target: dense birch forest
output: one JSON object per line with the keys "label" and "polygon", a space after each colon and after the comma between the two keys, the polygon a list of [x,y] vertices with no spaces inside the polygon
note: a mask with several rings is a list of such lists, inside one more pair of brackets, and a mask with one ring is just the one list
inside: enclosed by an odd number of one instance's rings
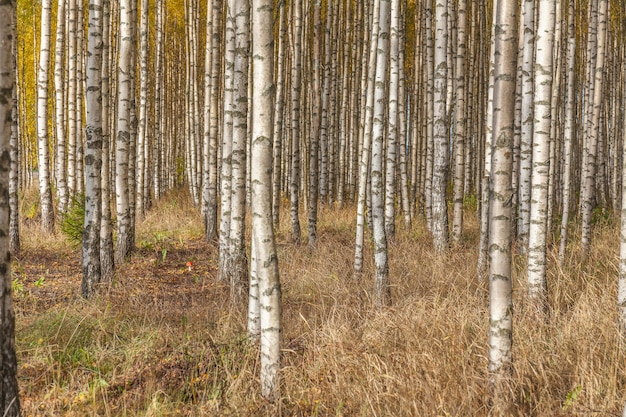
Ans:
{"label": "dense birch forest", "polygon": [[[612,415],[624,415],[626,311],[626,58],[625,4],[607,0],[367,0],[13,0],[0,2],[0,111],[5,121],[0,130],[1,411],[7,416],[36,413],[74,415]],[[131,344],[144,353],[143,360],[129,351]],[[116,351],[134,364],[113,359]]]}

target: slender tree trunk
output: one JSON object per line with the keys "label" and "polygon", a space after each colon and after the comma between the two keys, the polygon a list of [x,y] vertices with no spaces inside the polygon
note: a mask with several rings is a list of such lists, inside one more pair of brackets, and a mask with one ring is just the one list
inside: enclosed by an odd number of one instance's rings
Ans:
{"label": "slender tree trunk", "polygon": [[[398,0],[391,0],[390,9],[390,36],[389,50],[390,60],[388,114],[387,135],[385,169],[385,191],[384,195],[385,228],[387,239],[391,241],[395,238],[395,216],[396,180],[396,163],[398,154],[399,130],[399,92],[400,70],[400,53],[399,49],[400,27],[400,5]],[[403,146],[401,142],[400,147]]]}
{"label": "slender tree trunk", "polygon": [[58,209],[60,213],[64,213],[66,209],[68,201],[66,159],[66,140],[65,117],[66,112],[65,99],[64,67],[65,29],[65,0],[58,0],[57,13],[57,23],[55,47],[54,75],[55,93],[55,122],[57,145],[55,174],[56,180],[58,204]]}
{"label": "slender tree trunk", "polygon": [[440,253],[445,252],[448,248],[449,241],[448,222],[448,216],[446,194],[449,158],[448,121],[446,100],[447,88],[447,75],[448,71],[446,58],[448,33],[446,16],[447,0],[436,2],[436,29],[434,63],[434,97],[433,154],[432,199],[432,231],[435,250]]}
{"label": "slender tree trunk", "polygon": [[575,86],[576,38],[574,22],[574,0],[568,0],[568,37],[567,58],[568,62],[567,67],[567,95],[565,104],[564,129],[564,149],[562,203],[562,213],[560,239],[559,254],[559,263],[564,262],[568,239],[568,229],[571,200],[572,154],[572,148],[575,132],[574,120],[575,104],[574,90]]}
{"label": "slender tree trunk", "polygon": [[360,164],[358,186],[357,215],[354,271],[357,276],[362,272],[363,264],[363,260],[366,208],[366,203],[368,183],[368,178],[370,178],[372,133],[372,123],[374,108],[374,100],[375,82],[377,59],[377,50],[380,25],[379,24],[380,0],[375,0],[372,19],[373,23],[371,30],[369,56],[366,73],[367,74],[366,95],[366,99]]}
{"label": "slender tree trunk", "polygon": [[538,7],[538,20],[535,63],[534,84],[534,120],[532,154],[531,203],[530,222],[528,246],[528,275],[529,295],[539,313],[545,313],[547,309],[546,254],[548,195],[550,149],[550,131],[552,82],[553,70],[552,66],[555,16],[555,5],[554,0],[539,0]]}
{"label": "slender tree trunk", "polygon": [[521,118],[519,185],[519,200],[518,237],[520,252],[525,253],[528,246],[528,237],[530,221],[531,186],[532,155],[534,107],[534,72],[535,14],[535,0],[525,0],[523,4],[523,24],[522,41],[521,88],[522,101]]}
{"label": "slender tree trunk", "polygon": [[280,222],[280,203],[282,194],[280,185],[282,177],[281,162],[283,158],[282,148],[283,146],[283,125],[285,117],[284,113],[285,103],[285,88],[284,84],[286,79],[285,74],[285,62],[286,58],[285,54],[286,20],[285,3],[281,1],[278,7],[279,18],[278,37],[278,42],[276,80],[276,87],[273,139],[274,148],[273,155],[273,172],[272,203],[273,223],[275,228],[278,229]]}
{"label": "slender tree trunk", "polygon": [[39,187],[42,217],[42,223],[43,229],[47,232],[52,232],[54,229],[54,213],[50,180],[50,159],[48,143],[48,73],[50,57],[51,8],[51,0],[42,0],[41,35],[40,52],[37,75],[37,122]]}
{"label": "slender tree trunk", "polygon": [[317,215],[319,191],[319,164],[318,164],[320,140],[321,116],[322,99],[320,86],[321,78],[321,44],[322,40],[321,25],[321,0],[315,0],[313,7],[313,25],[314,29],[313,38],[313,52],[312,100],[311,129],[309,160],[309,198],[308,241],[309,247],[315,247],[317,238]]}
{"label": "slender tree trunk", "polygon": [[90,0],[89,5],[88,54],[86,81],[86,140],[85,163],[85,211],[84,228],[82,240],[82,267],[83,271],[82,284],[82,296],[88,298],[94,293],[95,287],[101,280],[100,249],[101,216],[102,212],[101,189],[102,141],[102,85],[101,80],[102,72],[102,0]]}
{"label": "slender tree trunk", "polygon": [[490,226],[489,253],[491,259],[489,277],[489,305],[490,319],[489,342],[489,367],[494,415],[503,416],[510,415],[510,406],[506,386],[511,374],[512,317],[511,256],[511,223],[513,191],[511,185],[512,163],[512,150],[514,131],[517,46],[516,1],[497,0],[495,4],[496,9],[494,25],[499,28],[496,32],[494,50],[493,127],[491,191],[489,200],[490,208]]}
{"label": "slender tree trunk", "polygon": [[373,120],[372,135],[372,160],[371,169],[372,221],[374,242],[374,258],[376,271],[375,292],[375,305],[380,306],[387,306],[391,304],[391,292],[390,288],[386,232],[385,227],[385,206],[383,172],[384,144],[386,96],[387,62],[389,51],[389,6],[390,0],[379,0],[380,4],[379,14],[378,45],[377,49]]}
{"label": "slender tree trunk", "polygon": [[3,122],[0,129],[0,199],[2,203],[0,207],[0,260],[0,412],[3,417],[17,417],[21,416],[20,407],[19,392],[17,380],[17,361],[15,347],[15,317],[11,292],[12,286],[12,279],[10,267],[9,236],[9,184],[10,162],[10,146],[14,107],[15,73],[15,60],[13,43],[15,38],[15,1],[0,3],[0,118]]}
{"label": "slender tree trunk", "polygon": [[291,167],[290,190],[290,212],[292,231],[292,241],[298,245],[301,241],[301,232],[299,216],[300,169],[301,171],[300,160],[301,122],[300,117],[301,113],[300,106],[301,85],[302,73],[301,53],[302,49],[301,45],[302,41],[302,0],[294,0],[291,5],[293,9],[293,33],[291,91],[291,100],[292,104],[291,111],[291,142]]}
{"label": "slender tree trunk", "polygon": [[101,191],[102,209],[100,235],[100,261],[101,277],[102,281],[109,282],[113,278],[114,262],[114,251],[112,227],[110,166],[111,142],[110,125],[111,121],[110,112],[110,84],[111,64],[108,59],[111,52],[110,27],[111,22],[110,1],[104,0],[102,4],[103,13],[102,20],[102,74],[101,78],[102,82],[102,148]]}
{"label": "slender tree trunk", "polygon": [[140,21],[140,61],[139,114],[137,138],[137,151],[136,172],[137,176],[136,185],[136,204],[135,209],[139,216],[144,217],[146,199],[144,193],[144,183],[146,179],[146,170],[147,162],[145,150],[148,139],[148,78],[149,36],[149,28],[148,23],[149,13],[148,0],[141,0]]}
{"label": "slender tree trunk", "polygon": [[131,239],[132,235],[131,228],[131,217],[129,179],[130,158],[132,134],[131,129],[131,102],[133,98],[132,84],[131,80],[133,45],[133,34],[132,6],[130,0],[121,0],[120,7],[119,43],[117,114],[116,163],[116,199],[117,221],[117,239],[115,261],[116,265],[121,265],[129,254],[132,249]]}
{"label": "slender tree trunk", "polygon": [[250,7],[247,0],[235,0],[233,10],[235,18],[235,37],[234,84],[233,99],[234,103],[233,114],[232,165],[232,181],[231,214],[228,256],[227,260],[229,279],[231,286],[237,297],[241,297],[244,293],[247,286],[247,271],[248,263],[245,248],[246,180],[246,162],[247,148],[248,76],[249,20]]}
{"label": "slender tree trunk", "polygon": [[597,21],[597,52],[596,63],[593,69],[593,94],[590,98],[590,118],[588,122],[588,135],[585,139],[585,145],[583,150],[585,157],[581,183],[582,234],[581,245],[582,253],[587,254],[590,250],[591,244],[592,212],[597,203],[595,182],[597,173],[597,155],[598,139],[600,128],[600,116],[602,104],[606,36],[607,28],[607,0],[598,0]]}
{"label": "slender tree trunk", "polygon": [[8,188],[9,188],[9,211],[10,215],[9,222],[9,250],[12,256],[18,255],[21,249],[20,240],[19,215],[19,187],[20,165],[20,145],[19,141],[20,137],[19,126],[19,110],[17,82],[17,39],[16,34],[17,30],[15,18],[13,20],[12,49],[12,54],[11,61],[13,66],[14,86],[12,96],[12,118],[9,156],[10,158],[10,168]]}
{"label": "slender tree trunk", "polygon": [[467,18],[466,4],[466,0],[461,0],[458,4],[457,50],[455,69],[456,95],[454,112],[455,116],[454,125],[454,140],[455,144],[454,149],[454,200],[452,238],[455,243],[460,243],[463,230],[463,208],[465,177],[465,152],[466,120],[467,114],[465,100],[465,66],[466,44],[466,22]]}
{"label": "slender tree trunk", "polygon": [[278,261],[272,223],[272,203],[271,199],[272,179],[271,171],[272,165],[272,145],[274,100],[273,93],[273,31],[271,30],[273,19],[273,0],[252,0],[253,58],[252,150],[251,178],[252,240],[255,249],[259,299],[261,366],[260,373],[262,397],[273,401],[280,397],[279,384],[280,350],[282,329],[281,320],[281,290],[278,267]]}

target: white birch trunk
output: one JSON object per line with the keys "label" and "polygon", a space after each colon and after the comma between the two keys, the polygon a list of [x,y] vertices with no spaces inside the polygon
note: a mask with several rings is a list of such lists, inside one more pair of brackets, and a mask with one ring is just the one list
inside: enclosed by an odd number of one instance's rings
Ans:
{"label": "white birch trunk", "polygon": [[17,417],[21,416],[17,373],[18,365],[16,356],[15,341],[15,316],[13,308],[12,291],[12,277],[10,265],[9,238],[9,182],[10,160],[10,145],[14,106],[14,92],[16,87],[15,62],[16,57],[13,53],[13,42],[15,38],[15,2],[11,1],[0,4],[0,119],[2,123],[0,127],[0,200],[2,204],[0,208],[0,358],[0,413],[4,417]]}
{"label": "white birch trunk", "polygon": [[534,77],[534,125],[533,130],[530,223],[528,241],[528,287],[529,295],[539,313],[545,313],[547,306],[546,255],[548,193],[550,150],[550,129],[553,67],[552,69],[555,14],[555,5],[554,0],[538,0],[538,19]]}
{"label": "white birch trunk", "polygon": [[100,249],[101,215],[102,211],[101,190],[102,140],[102,86],[101,82],[102,52],[102,0],[89,0],[88,54],[86,80],[86,140],[85,163],[85,209],[84,228],[82,240],[82,297],[89,298],[94,293],[95,287],[101,280]]}
{"label": "white birch trunk", "polygon": [[279,277],[278,264],[272,221],[272,201],[271,197],[272,181],[272,146],[274,98],[273,71],[273,30],[271,30],[273,19],[273,0],[252,0],[253,53],[252,128],[251,200],[252,216],[252,243],[255,248],[255,261],[259,287],[260,331],[261,368],[260,373],[262,396],[271,401],[276,400],[280,397],[279,386],[280,352],[282,327],[281,322],[281,290]]}
{"label": "white birch trunk", "polygon": [[115,263],[120,266],[125,260],[132,248],[130,243],[131,231],[130,193],[129,186],[129,180],[131,129],[131,100],[133,100],[133,93],[131,89],[131,80],[133,44],[132,27],[132,9],[130,0],[122,0],[120,4],[119,49],[117,80],[117,124],[115,185],[116,189],[117,237]]}
{"label": "white birch trunk", "polygon": [[511,256],[511,223],[513,191],[511,185],[512,163],[512,150],[514,131],[517,46],[516,3],[511,1],[499,0],[496,3],[494,26],[498,27],[495,39],[493,105],[493,131],[494,137],[491,155],[491,189],[489,201],[490,207],[490,224],[489,253],[491,259],[489,273],[489,309],[490,319],[489,342],[489,368],[492,393],[494,415],[509,415],[509,405],[506,391],[507,381],[511,374],[512,317]]}
{"label": "white birch trunk", "polygon": [[434,84],[433,157],[432,192],[432,225],[433,243],[436,251],[440,253],[447,251],[449,242],[448,217],[446,194],[449,158],[449,145],[448,122],[446,102],[447,86],[447,44],[448,34],[446,14],[447,8],[447,0],[436,2],[436,10],[435,24],[436,30],[434,60]]}
{"label": "white birch trunk", "polygon": [[65,117],[66,113],[65,98],[64,61],[65,37],[65,0],[58,0],[57,13],[57,23],[55,47],[54,75],[55,93],[55,122],[57,145],[55,172],[57,190],[58,206],[59,213],[64,213],[66,209],[68,201],[66,159],[66,140]]}
{"label": "white birch trunk", "polygon": [[379,15],[379,25],[377,41],[377,50],[373,116],[372,139],[371,185],[372,207],[372,223],[374,242],[374,257],[376,273],[375,284],[375,303],[377,307],[391,305],[391,292],[389,278],[389,274],[386,231],[385,226],[385,206],[383,172],[384,146],[386,95],[387,81],[387,62],[389,51],[389,38],[390,0],[378,0],[380,4]]}
{"label": "white birch trunk", "polygon": [[37,74],[37,129],[38,151],[38,168],[40,200],[42,216],[42,227],[47,232],[52,232],[54,229],[54,213],[50,180],[50,157],[48,145],[48,74],[50,58],[51,6],[51,0],[42,0],[41,34],[40,51]]}

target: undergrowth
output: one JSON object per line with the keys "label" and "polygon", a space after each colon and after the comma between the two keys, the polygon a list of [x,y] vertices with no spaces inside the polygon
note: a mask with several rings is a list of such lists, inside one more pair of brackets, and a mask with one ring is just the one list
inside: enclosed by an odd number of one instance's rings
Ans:
{"label": "undergrowth", "polygon": [[[19,372],[25,415],[119,416],[479,416],[488,415],[487,341],[488,327],[488,295],[486,283],[477,282],[476,269],[478,226],[474,210],[466,211],[466,240],[444,256],[435,255],[425,225],[419,220],[407,231],[399,220],[397,236],[389,248],[393,306],[382,310],[373,309],[373,262],[370,244],[366,249],[364,273],[359,279],[352,275],[354,207],[339,210],[321,207],[317,249],[290,244],[288,211],[283,211],[277,240],[283,293],[283,356],[280,401],[271,405],[260,398],[258,350],[246,340],[246,306],[230,304],[227,285],[217,279],[217,249],[202,240],[202,221],[185,194],[179,191],[158,203],[138,224],[137,251],[118,271],[114,283],[91,302],[79,298],[79,277],[51,271],[43,287],[36,287],[34,272],[42,250],[30,237],[28,224],[23,232],[27,250],[19,261],[21,294],[17,299]],[[547,323],[537,323],[526,302],[525,257],[514,255],[514,376],[510,387],[516,416],[619,415],[624,398],[626,358],[615,332],[618,230],[609,221],[596,224],[592,254],[582,259],[575,229],[565,264],[557,265],[558,241],[549,252],[548,276],[551,312]],[[78,258],[79,253],[65,241],[56,248]]]}

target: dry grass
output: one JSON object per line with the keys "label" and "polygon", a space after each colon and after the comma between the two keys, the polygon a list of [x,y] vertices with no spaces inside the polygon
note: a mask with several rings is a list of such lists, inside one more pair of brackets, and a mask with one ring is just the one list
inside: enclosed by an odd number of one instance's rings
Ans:
{"label": "dry grass", "polygon": [[[284,346],[281,401],[269,405],[259,395],[257,352],[245,339],[245,308],[228,302],[229,290],[216,278],[216,249],[202,241],[202,222],[184,193],[174,193],[157,205],[138,226],[137,252],[97,300],[86,302],[79,297],[80,274],[79,253],[58,237],[43,237],[31,223],[23,226],[24,251],[13,269],[17,279],[18,343],[21,388],[26,415],[197,416],[221,415],[350,416],[487,416],[487,285],[476,282],[477,221],[468,210],[467,240],[444,257],[435,256],[423,223],[409,230],[400,230],[390,249],[393,307],[377,311],[372,308],[373,273],[367,272],[357,281],[352,274],[354,209],[339,211],[325,207],[320,210],[319,243],[315,250],[289,243],[288,213],[284,211],[278,239],[284,308]],[[534,320],[525,301],[524,258],[515,258],[514,378],[510,388],[517,416],[620,415],[626,373],[624,352],[615,333],[618,230],[610,219],[597,225],[593,254],[582,262],[578,245],[573,243],[565,266],[557,267],[552,250],[549,271],[551,315],[547,324]],[[371,252],[366,253],[365,271],[373,271]],[[191,259],[194,271],[187,271],[184,264]]]}

